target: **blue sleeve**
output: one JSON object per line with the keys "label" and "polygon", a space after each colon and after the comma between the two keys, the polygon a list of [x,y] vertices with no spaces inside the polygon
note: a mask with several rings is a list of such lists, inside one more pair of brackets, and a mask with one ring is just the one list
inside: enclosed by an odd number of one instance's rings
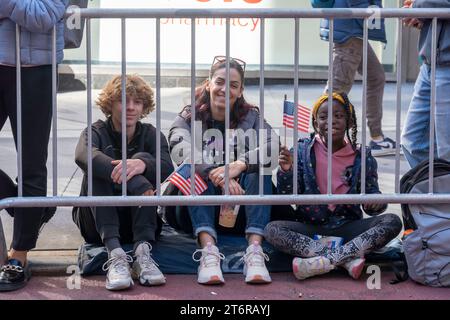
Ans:
{"label": "blue sleeve", "polygon": [[450,0],[415,0],[412,7],[415,8],[450,8]]}
{"label": "blue sleeve", "polygon": [[[377,164],[377,163],[374,157],[369,153],[366,160],[367,165],[366,172],[366,194],[381,194],[378,183]],[[370,212],[366,211],[366,213],[372,216],[373,215],[379,214],[383,212],[387,209],[387,204],[385,204],[381,209],[379,212]]]}
{"label": "blue sleeve", "polygon": [[[277,173],[277,194],[293,194],[293,169],[286,172],[279,167]],[[301,148],[303,144],[299,144],[298,152],[297,181],[298,185],[298,189],[297,194],[304,194],[303,168],[301,154],[302,156]],[[294,152],[293,147],[290,151],[292,153]]]}
{"label": "blue sleeve", "polygon": [[46,33],[58,22],[63,18],[68,0],[0,0],[0,16],[8,18],[31,32]]}

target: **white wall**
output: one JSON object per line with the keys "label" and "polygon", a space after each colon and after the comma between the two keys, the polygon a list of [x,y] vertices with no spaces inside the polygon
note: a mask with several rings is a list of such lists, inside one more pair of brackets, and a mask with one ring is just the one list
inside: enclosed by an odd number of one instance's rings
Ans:
{"label": "white wall", "polygon": [[[117,0],[93,0],[91,7],[112,8],[253,8],[310,8],[310,0],[133,0],[129,1]],[[161,50],[163,63],[171,63],[190,64],[190,19],[162,19],[161,34]],[[266,64],[273,65],[289,65],[293,64],[294,36],[294,23],[292,19],[268,19],[266,23]],[[128,19],[127,24],[127,62],[150,63],[155,61],[155,21],[151,19]],[[243,59],[249,64],[259,64],[260,19],[233,19],[231,29],[231,55]],[[197,20],[198,26],[196,30],[196,59],[199,64],[211,64],[213,56],[225,53],[225,20],[208,18]],[[102,62],[119,62],[121,58],[121,40],[120,19],[103,19],[98,22],[98,29],[93,27],[93,40],[94,46],[93,59]],[[319,39],[319,19],[302,19],[300,23],[300,65],[327,66],[328,62],[328,43]],[[385,64],[392,64],[395,60],[395,23],[392,19],[387,21],[388,45],[384,50],[381,45],[374,43],[374,49]],[[66,60],[84,60],[85,54],[84,48],[77,50],[66,50]],[[392,7],[396,4],[397,0],[385,0],[385,6]],[[93,26],[97,25],[94,21]]]}

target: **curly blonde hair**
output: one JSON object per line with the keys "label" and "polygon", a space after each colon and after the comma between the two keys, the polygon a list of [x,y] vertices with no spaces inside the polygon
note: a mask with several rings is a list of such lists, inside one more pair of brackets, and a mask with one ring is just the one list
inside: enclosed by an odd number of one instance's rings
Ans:
{"label": "curly blonde hair", "polygon": [[[139,99],[143,101],[143,111],[141,117],[141,119],[146,117],[149,113],[153,111],[155,107],[154,98],[154,94],[152,88],[147,84],[143,78],[136,74],[126,76],[126,94],[127,98],[131,97],[135,99]],[[96,103],[107,117],[111,116],[112,112],[113,103],[122,99],[121,78],[120,74],[109,81],[103,89],[96,101]]]}

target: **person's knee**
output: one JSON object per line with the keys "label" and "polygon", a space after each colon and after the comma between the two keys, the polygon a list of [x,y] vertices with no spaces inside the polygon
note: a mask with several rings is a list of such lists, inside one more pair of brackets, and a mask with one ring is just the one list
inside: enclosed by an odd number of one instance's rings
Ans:
{"label": "person's knee", "polygon": [[264,229],[264,237],[267,241],[271,242],[276,238],[278,233],[279,233],[280,227],[280,223],[277,221],[272,221],[274,222],[269,222]]}
{"label": "person's knee", "polygon": [[383,222],[387,224],[393,231],[397,236],[401,231],[403,226],[402,221],[398,216],[394,214],[388,213],[389,214],[384,214],[380,217],[383,217]]}

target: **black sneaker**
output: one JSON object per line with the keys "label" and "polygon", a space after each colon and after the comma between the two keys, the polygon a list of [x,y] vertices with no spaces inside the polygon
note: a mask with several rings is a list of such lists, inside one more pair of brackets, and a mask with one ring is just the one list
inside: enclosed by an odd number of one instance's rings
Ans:
{"label": "black sneaker", "polygon": [[394,154],[396,150],[396,142],[389,138],[385,137],[382,142],[376,142],[372,140],[370,142],[370,146],[372,155],[375,156],[382,156],[387,155]]}
{"label": "black sneaker", "polygon": [[31,276],[28,265],[28,262],[24,268],[21,263],[21,262],[15,259],[10,259],[7,264],[2,266],[0,269],[0,291],[13,291],[24,287],[27,283]]}

